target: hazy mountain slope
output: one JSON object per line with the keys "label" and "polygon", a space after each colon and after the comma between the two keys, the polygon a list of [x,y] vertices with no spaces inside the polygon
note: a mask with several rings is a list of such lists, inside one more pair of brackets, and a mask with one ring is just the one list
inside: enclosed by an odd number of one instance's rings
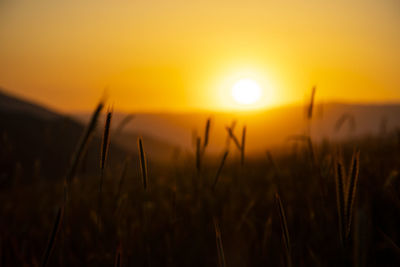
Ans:
{"label": "hazy mountain slope", "polygon": [[[38,105],[27,102],[2,93],[0,93],[0,175],[0,185],[9,183],[15,179],[19,179],[19,177],[30,177],[32,180],[42,178],[46,178],[55,179],[64,177],[72,155],[84,128],[84,126],[70,118],[44,108]],[[85,165],[88,171],[97,173],[99,164],[99,151],[101,139],[100,136],[96,136],[92,141],[89,147]],[[112,145],[110,153],[114,156],[111,160],[120,161],[127,153],[116,145]]]}
{"label": "hazy mountain slope", "polygon": [[[211,138],[209,152],[219,152],[225,149],[226,139],[226,126],[231,124],[233,120],[238,121],[234,132],[240,137],[243,124],[247,126],[247,152],[252,153],[259,153],[272,146],[280,146],[288,144],[287,137],[291,135],[308,133],[308,123],[304,115],[304,107],[298,106],[288,106],[263,111],[235,113],[223,112],[173,113],[154,114],[146,113],[135,114],[135,118],[128,124],[124,130],[126,132],[143,135],[167,142],[186,150],[193,151],[193,134],[203,136],[205,122],[208,117],[212,118]],[[389,131],[400,127],[400,105],[365,105],[329,103],[315,106],[314,117],[311,126],[312,137],[316,141],[326,138],[331,140],[335,140],[372,134],[378,134],[385,129]],[[350,120],[346,119],[339,130],[335,129],[338,121],[345,114],[352,118],[355,124],[351,127]],[[115,122],[121,121],[127,114],[116,113]],[[74,114],[84,120],[89,114]]]}
{"label": "hazy mountain slope", "polygon": [[55,119],[60,116],[60,115],[43,107],[38,104],[33,103],[28,100],[24,100],[3,92],[0,87],[0,112],[3,112],[17,114],[28,114],[31,116],[47,120],[50,119]]}

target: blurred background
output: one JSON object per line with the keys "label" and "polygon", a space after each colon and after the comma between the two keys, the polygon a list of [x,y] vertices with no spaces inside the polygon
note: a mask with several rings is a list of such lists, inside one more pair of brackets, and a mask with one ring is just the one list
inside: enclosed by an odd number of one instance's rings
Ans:
{"label": "blurred background", "polygon": [[280,1],[157,1],[56,1],[0,0],[0,266],[172,266],[400,266],[400,179],[400,2],[396,0]]}

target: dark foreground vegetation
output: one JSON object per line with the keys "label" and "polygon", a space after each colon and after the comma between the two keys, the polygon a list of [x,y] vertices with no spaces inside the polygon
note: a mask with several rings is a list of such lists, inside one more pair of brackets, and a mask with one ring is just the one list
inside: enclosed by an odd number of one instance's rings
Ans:
{"label": "dark foreground vegetation", "polygon": [[[25,166],[18,164],[12,181],[3,186],[0,195],[0,266],[245,266],[400,266],[400,178],[398,173],[400,165],[400,138],[395,132],[376,137],[365,137],[341,143],[324,142],[316,145],[306,136],[294,136],[288,141],[296,145],[289,149],[266,151],[265,156],[256,158],[245,155],[245,131],[226,129],[231,141],[230,150],[216,157],[207,154],[209,122],[203,136],[199,137],[193,154],[175,153],[168,162],[154,163],[146,152],[146,140],[138,139],[138,156],[128,155],[124,161],[112,161],[113,154],[107,152],[111,137],[108,124],[112,122],[111,112],[106,123],[102,142],[98,144],[98,166],[90,171],[84,171],[85,158],[99,113],[95,113],[75,150],[68,171],[59,175],[62,179],[41,179],[40,168],[31,173],[23,172]],[[2,140],[2,159],[7,159],[7,151]],[[23,182],[23,174],[34,179],[29,183]]]}

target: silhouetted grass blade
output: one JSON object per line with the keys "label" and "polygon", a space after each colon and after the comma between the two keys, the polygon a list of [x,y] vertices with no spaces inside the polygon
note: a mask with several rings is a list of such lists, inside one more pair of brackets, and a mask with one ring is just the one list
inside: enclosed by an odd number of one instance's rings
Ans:
{"label": "silhouetted grass blade", "polygon": [[244,126],[242,131],[242,135],[241,150],[240,148],[241,152],[241,163],[242,167],[244,165],[245,155],[245,147],[246,131],[246,126]]}
{"label": "silhouetted grass blade", "polygon": [[144,189],[145,190],[147,190],[148,186],[148,179],[147,162],[146,155],[143,146],[143,142],[141,137],[138,138],[138,143],[139,155],[141,172]]}
{"label": "silhouetted grass blade", "polygon": [[116,267],[120,267],[122,265],[121,262],[121,258],[122,254],[121,256],[122,252],[121,245],[122,244],[118,245],[116,253],[114,266]]}
{"label": "silhouetted grass blade", "polygon": [[226,127],[227,133],[228,131],[229,136],[234,142],[236,146],[239,150],[241,150],[241,146],[238,140],[234,134],[232,129],[230,127]]}
{"label": "silhouetted grass blade", "polygon": [[342,243],[345,242],[346,234],[346,220],[347,222],[346,216],[345,189],[345,174],[342,162],[338,159],[337,158],[335,165],[335,173],[336,191],[337,205],[338,215],[339,225],[340,239]]}
{"label": "silhouetted grass blade", "polygon": [[278,208],[280,221],[282,231],[282,235],[284,244],[287,261],[287,265],[290,267],[292,266],[291,253],[291,246],[289,233],[287,224],[287,220],[284,208],[280,197],[278,193],[276,193],[275,196]]}
{"label": "silhouetted grass blade", "polygon": [[316,87],[315,85],[312,89],[311,97],[310,102],[308,108],[307,114],[307,118],[310,120],[312,119],[314,106],[315,96],[316,91]]}
{"label": "silhouetted grass blade", "polygon": [[201,146],[201,139],[202,138],[198,137],[196,139],[196,169],[199,174],[201,170],[201,156],[202,152],[200,151],[202,151]]}
{"label": "silhouetted grass blade", "polygon": [[224,252],[223,247],[221,234],[219,226],[217,221],[214,217],[214,225],[216,236],[216,241],[217,249],[219,264],[220,267],[225,267],[226,265]]}
{"label": "silhouetted grass blade", "polygon": [[103,110],[104,104],[102,100],[97,106],[93,113],[89,123],[84,132],[73,155],[70,167],[67,172],[66,179],[68,185],[75,174],[78,164],[88,144],[89,140],[93,133],[96,127],[98,119],[100,115],[102,108]]}
{"label": "silhouetted grass blade", "polygon": [[349,237],[351,228],[351,223],[352,219],[354,202],[356,197],[357,186],[359,173],[359,158],[360,152],[356,150],[353,154],[352,160],[351,167],[348,177],[347,182],[348,183],[347,188],[346,207],[347,205],[346,212],[346,220],[347,218],[346,227],[346,236]]}
{"label": "silhouetted grass blade", "polygon": [[221,173],[227,157],[229,153],[229,151],[226,151],[223,156],[217,171],[215,179],[213,184],[212,189],[215,190],[219,177]]}
{"label": "silhouetted grass blade", "polygon": [[211,123],[211,119],[209,118],[208,117],[206,124],[204,138],[204,142],[203,146],[204,148],[207,147],[209,140],[210,127]]}
{"label": "silhouetted grass blade", "polygon": [[48,266],[47,265],[48,263],[52,252],[55,245],[56,238],[58,233],[60,229],[62,224],[64,211],[64,207],[60,207],[57,214],[52,231],[50,236],[49,241],[44,254],[42,263],[42,267]]}
{"label": "silhouetted grass blade", "polygon": [[110,141],[110,130],[112,118],[112,112],[110,109],[107,113],[103,135],[101,151],[101,155],[100,166],[101,170],[104,170],[108,154]]}

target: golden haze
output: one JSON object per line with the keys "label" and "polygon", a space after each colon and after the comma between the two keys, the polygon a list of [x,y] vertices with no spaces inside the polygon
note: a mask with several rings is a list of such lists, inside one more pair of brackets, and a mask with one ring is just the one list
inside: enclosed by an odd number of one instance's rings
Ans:
{"label": "golden haze", "polygon": [[400,4],[395,0],[382,1],[362,0],[352,1],[217,1],[186,2],[174,0],[168,1],[67,1],[63,2],[45,1],[5,1],[0,2],[0,85],[6,89],[64,111],[91,109],[101,94],[105,86],[109,86],[109,92],[118,109],[129,111],[181,111],[202,109],[221,110],[235,109],[230,94],[225,95],[226,90],[236,77],[256,76],[262,85],[272,89],[273,94],[267,99],[262,100],[257,108],[303,101],[305,93],[315,84],[319,87],[318,96],[325,101],[387,102],[400,101],[400,20]]}

